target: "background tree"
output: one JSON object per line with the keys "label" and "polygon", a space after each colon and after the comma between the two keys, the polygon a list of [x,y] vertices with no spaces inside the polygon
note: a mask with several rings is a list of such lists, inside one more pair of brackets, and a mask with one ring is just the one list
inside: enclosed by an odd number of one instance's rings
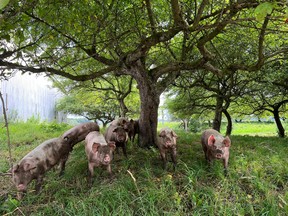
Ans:
{"label": "background tree", "polygon": [[[196,69],[203,68],[216,74],[221,74],[227,69],[234,71],[239,70],[252,72],[260,69],[267,59],[274,58],[287,50],[285,45],[278,43],[271,50],[264,42],[267,36],[281,37],[283,32],[279,35],[274,29],[279,30],[279,22],[283,22],[285,0],[265,5],[264,20],[254,20],[254,9],[259,5],[259,1],[212,1],[204,0],[200,3],[187,1],[172,0],[168,3],[159,0],[152,3],[151,0],[126,2],[120,1],[88,1],[84,3],[80,1],[45,1],[11,1],[2,13],[1,32],[1,41],[2,49],[0,55],[0,67],[6,69],[17,69],[34,73],[40,73],[44,72],[49,75],[57,74],[76,81],[83,81],[90,80],[108,73],[112,73],[130,75],[136,80],[141,102],[140,126],[140,146],[148,147],[157,143],[157,123],[159,102],[160,95],[180,74],[182,70],[192,72]],[[237,61],[227,63],[223,69],[219,69],[215,63],[215,51],[212,45],[216,37],[221,35],[224,39],[228,33],[234,34],[239,30],[246,35],[256,35],[258,39],[250,41],[251,47],[258,48],[250,56],[251,61],[247,62]],[[247,55],[247,48],[243,47],[242,55]],[[269,36],[265,33],[268,28],[270,32]],[[239,41],[235,46],[242,46]]]}
{"label": "background tree", "polygon": [[126,118],[126,114],[129,113],[129,117],[139,116],[139,102],[138,91],[133,85],[133,78],[126,76],[107,76],[80,83],[71,82],[70,80],[66,80],[60,79],[65,82],[59,82],[59,79],[54,80],[54,85],[62,91],[66,96],[60,100],[57,106],[57,109],[68,113],[80,115],[90,120],[99,120],[105,126],[117,117],[121,116]]}
{"label": "background tree", "polygon": [[243,103],[251,109],[250,113],[256,114],[258,116],[266,112],[270,113],[274,118],[278,131],[279,137],[285,137],[285,130],[281,122],[280,114],[287,112],[286,103],[288,103],[288,89],[286,85],[284,85],[285,81],[287,78],[287,63],[282,61],[277,61],[263,67],[260,72],[261,76],[259,76],[258,80],[251,85],[250,87],[252,94],[245,95]]}

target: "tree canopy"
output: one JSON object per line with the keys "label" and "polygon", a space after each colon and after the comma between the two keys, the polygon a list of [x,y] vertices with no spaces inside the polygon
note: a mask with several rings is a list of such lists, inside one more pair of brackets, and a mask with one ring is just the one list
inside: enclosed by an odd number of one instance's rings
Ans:
{"label": "tree canopy", "polygon": [[[157,141],[157,120],[160,94],[185,71],[192,73],[196,70],[202,69],[220,76],[226,73],[232,73],[238,71],[247,71],[252,73],[258,70],[268,61],[273,61],[286,57],[282,54],[287,52],[287,1],[275,1],[238,0],[222,1],[160,0],[153,1],[147,0],[117,1],[113,0],[103,1],[64,1],[56,0],[52,2],[47,0],[40,1],[36,0],[22,1],[11,0],[1,12],[0,36],[1,40],[0,61],[0,69],[8,72],[15,69],[35,73],[45,73],[50,76],[59,75],[75,81],[83,81],[92,80],[108,73],[132,76],[137,83],[141,103],[140,124],[140,146],[153,146]],[[228,49],[234,51],[234,55],[226,55]]]}

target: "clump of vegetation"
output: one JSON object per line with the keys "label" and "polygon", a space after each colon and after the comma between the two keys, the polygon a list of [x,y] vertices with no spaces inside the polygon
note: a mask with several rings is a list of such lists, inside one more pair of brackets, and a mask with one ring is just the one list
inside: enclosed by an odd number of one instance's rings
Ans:
{"label": "clump of vegetation", "polygon": [[[287,187],[288,173],[286,152],[288,152],[287,139],[275,137],[236,135],[231,136],[232,143],[230,153],[229,176],[224,175],[222,163],[216,160],[210,169],[206,163],[200,142],[200,133],[186,133],[175,126],[174,130],[178,135],[178,166],[174,173],[172,163],[168,163],[167,171],[163,171],[158,149],[153,148],[149,150],[139,148],[136,144],[128,143],[128,158],[126,159],[122,153],[116,153],[112,165],[113,175],[111,179],[105,169],[95,169],[95,178],[92,188],[88,187],[87,177],[88,173],[88,164],[83,143],[77,144],[68,160],[65,173],[62,177],[58,177],[58,172],[52,170],[47,173],[41,194],[37,195],[33,193],[34,183],[30,184],[28,193],[21,202],[15,200],[16,191],[11,184],[10,177],[4,176],[0,177],[3,189],[0,200],[0,210],[1,214],[45,215],[61,215],[65,214],[74,215],[170,215],[283,215],[288,214],[288,198]],[[42,141],[55,135],[55,131],[48,131],[41,124],[33,126],[28,122],[10,126],[16,134],[12,133],[13,155],[14,162],[18,160]],[[31,132],[30,126],[34,128],[34,134],[29,137],[43,133],[42,138],[28,146],[22,145],[15,145],[19,137]],[[8,164],[5,162],[8,154],[1,136],[1,156],[0,160],[2,172],[8,170]],[[57,133],[61,134],[67,128],[60,126]],[[252,124],[246,124],[246,129],[250,127],[250,132],[254,130]],[[235,134],[243,132],[237,130],[239,124],[235,124]],[[241,123],[241,127],[246,123]]]}

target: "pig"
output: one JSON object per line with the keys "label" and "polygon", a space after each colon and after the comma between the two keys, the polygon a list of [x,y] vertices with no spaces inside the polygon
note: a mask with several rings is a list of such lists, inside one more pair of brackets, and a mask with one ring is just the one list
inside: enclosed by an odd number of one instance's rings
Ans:
{"label": "pig", "polygon": [[116,126],[120,126],[124,128],[125,129],[127,129],[127,125],[129,122],[129,120],[127,118],[123,117],[119,117],[119,118],[112,121],[110,125]]}
{"label": "pig", "polygon": [[12,176],[12,180],[18,190],[17,197],[19,200],[23,198],[23,194],[27,191],[27,187],[30,182],[34,179],[36,179],[35,191],[38,193],[40,190],[42,185],[45,172],[49,170],[57,164],[60,163],[60,167],[61,169],[60,174],[62,174],[65,168],[65,164],[68,158],[71,148],[70,144],[62,138],[52,138],[42,143],[22,158],[17,164],[13,166],[11,170]]}
{"label": "pig", "polygon": [[104,135],[105,137],[105,139],[108,143],[112,141],[115,142],[117,152],[118,150],[118,148],[121,147],[126,158],[127,158],[127,154],[126,147],[128,139],[128,137],[127,133],[123,127],[119,126],[117,126],[110,124],[108,128],[106,130]]}
{"label": "pig", "polygon": [[135,138],[136,134],[139,134],[139,122],[140,121],[131,119],[128,123],[126,127],[127,127],[127,129],[129,140],[133,142],[134,143]]}
{"label": "pig", "polygon": [[69,142],[72,147],[79,142],[83,141],[89,132],[94,131],[100,131],[100,129],[97,123],[93,122],[87,122],[89,123],[84,123],[77,125],[65,132],[62,136],[62,138]]}
{"label": "pig", "polygon": [[213,129],[207,129],[202,133],[201,140],[202,145],[205,156],[206,161],[210,164],[212,163],[212,160],[217,159],[223,159],[224,171],[226,175],[228,170],[229,150],[231,145],[231,141],[229,137],[227,135],[225,138],[217,131]]}
{"label": "pig", "polygon": [[89,172],[88,183],[91,187],[92,183],[92,179],[94,175],[94,167],[98,167],[98,166],[102,165],[107,167],[107,170],[111,177],[112,172],[111,169],[111,162],[113,158],[113,153],[116,148],[115,142],[111,142],[107,143],[104,137],[100,132],[96,131],[92,131],[86,136],[85,141],[85,149],[86,155],[88,159],[88,166]]}
{"label": "pig", "polygon": [[160,153],[163,163],[163,169],[166,170],[167,163],[167,159],[166,155],[169,151],[170,152],[173,164],[174,171],[175,171],[177,163],[176,156],[177,156],[176,145],[176,140],[178,136],[177,135],[172,129],[168,128],[162,128],[159,133],[158,142],[157,142]]}

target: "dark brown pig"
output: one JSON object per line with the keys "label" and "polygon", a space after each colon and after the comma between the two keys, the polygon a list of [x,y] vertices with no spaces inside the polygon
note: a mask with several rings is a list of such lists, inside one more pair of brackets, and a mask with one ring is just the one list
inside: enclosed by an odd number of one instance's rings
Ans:
{"label": "dark brown pig", "polygon": [[126,124],[128,134],[129,140],[133,142],[134,143],[135,138],[136,134],[139,134],[139,122],[140,121],[131,119],[128,123],[129,124]]}
{"label": "dark brown pig", "polygon": [[89,185],[92,185],[92,179],[94,175],[94,167],[105,166],[107,167],[107,170],[110,175],[112,174],[111,167],[111,162],[113,158],[113,152],[116,148],[115,142],[111,142],[107,143],[104,137],[101,133],[97,131],[93,131],[88,134],[85,139],[85,150],[88,160],[89,176],[88,181]]}
{"label": "dark brown pig", "polygon": [[210,165],[214,159],[222,159],[223,161],[224,166],[225,170],[225,174],[227,174],[228,169],[229,151],[231,144],[230,138],[228,136],[224,138],[219,132],[213,129],[206,129],[202,134],[201,141],[203,149],[205,156],[205,158]]}
{"label": "dark brown pig", "polygon": [[62,136],[62,138],[66,140],[72,147],[79,142],[83,141],[89,132],[94,131],[100,131],[100,129],[97,123],[93,122],[87,122],[89,123],[84,123],[77,125],[65,132]]}
{"label": "dark brown pig", "polygon": [[17,196],[19,200],[23,197],[23,193],[27,191],[27,186],[33,179],[37,180],[36,184],[35,189],[37,193],[40,191],[44,176],[45,172],[49,170],[54,166],[60,162],[61,172],[62,174],[65,168],[65,163],[68,158],[71,147],[64,139],[60,138],[54,138],[44,142],[30,152],[20,160],[17,164],[13,166],[12,170],[12,180],[16,187],[18,191]]}
{"label": "dark brown pig", "polygon": [[121,147],[125,156],[126,157],[127,157],[126,144],[127,146],[128,137],[127,133],[123,127],[119,126],[117,126],[110,124],[108,128],[106,129],[105,134],[105,138],[108,143],[112,141],[113,143],[114,141],[118,151],[119,146],[120,147]]}
{"label": "dark brown pig", "polygon": [[176,148],[176,140],[178,136],[177,135],[172,129],[168,128],[165,128],[160,130],[158,140],[158,145],[160,152],[161,157],[163,162],[163,169],[166,169],[167,159],[166,154],[170,152],[173,164],[174,170],[176,169],[176,163],[177,165],[176,156],[177,155]]}

